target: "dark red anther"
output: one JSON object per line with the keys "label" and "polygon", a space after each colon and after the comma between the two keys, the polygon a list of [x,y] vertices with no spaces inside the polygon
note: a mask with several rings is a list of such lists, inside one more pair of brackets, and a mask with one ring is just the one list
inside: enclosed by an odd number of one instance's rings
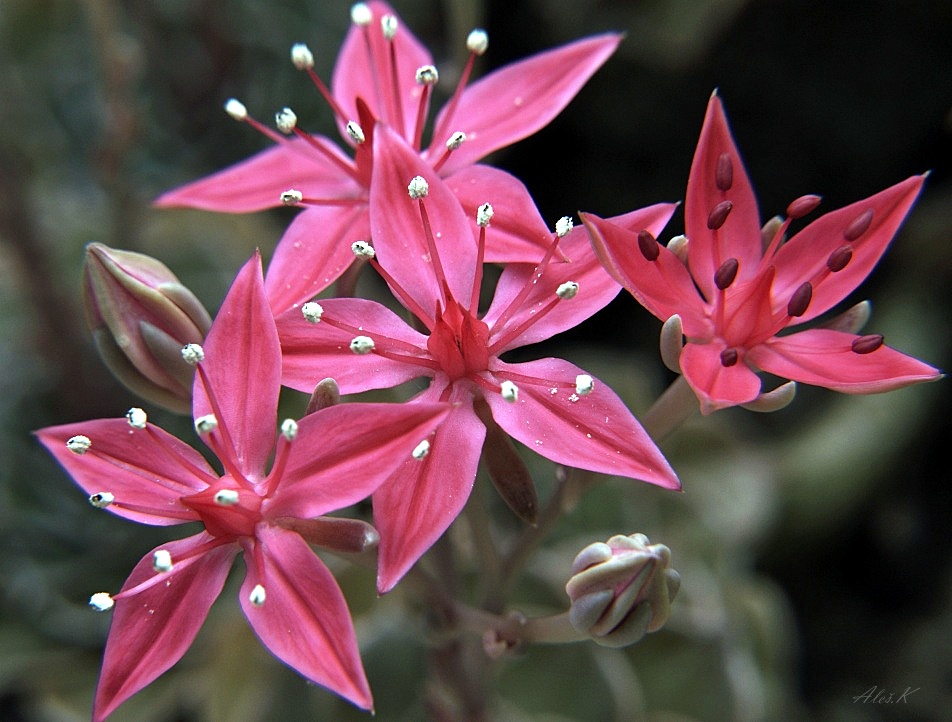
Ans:
{"label": "dark red anther", "polygon": [[792,317],[798,317],[803,315],[807,310],[812,299],[813,287],[810,282],[803,282],[796,290],[791,297],[788,303],[787,312]]}
{"label": "dark red anther", "polygon": [[787,216],[792,219],[798,219],[812,212],[818,206],[821,201],[821,197],[816,195],[805,195],[796,199],[789,204],[786,211]]}
{"label": "dark red anther", "polygon": [[842,234],[847,242],[852,242],[858,239],[869,227],[873,218],[874,212],[871,207],[851,221]]}
{"label": "dark red anther", "polygon": [[726,368],[735,365],[739,359],[739,353],[735,348],[731,347],[724,350],[720,353],[720,360],[722,365]]}
{"label": "dark red anther", "polygon": [[731,201],[726,200],[717,204],[710,213],[707,221],[707,225],[710,230],[717,230],[723,225],[726,220],[728,215],[732,209],[733,205]]}
{"label": "dark red anther", "polygon": [[884,342],[884,337],[879,334],[871,334],[859,337],[853,340],[851,344],[851,350],[855,353],[862,355],[872,353],[882,346]]}
{"label": "dark red anther", "polygon": [[715,170],[715,181],[717,188],[721,191],[727,191],[732,187],[733,177],[733,171],[732,160],[729,153],[725,152],[720,155],[717,160]]}
{"label": "dark red anther", "polygon": [[660,253],[659,244],[653,235],[648,230],[641,230],[638,234],[638,243],[639,249],[646,260],[653,262],[657,259]]}
{"label": "dark red anther", "polygon": [[847,266],[851,259],[852,255],[852,249],[850,245],[843,245],[831,253],[827,261],[827,266],[830,271],[834,273],[841,271]]}
{"label": "dark red anther", "polygon": [[729,287],[735,279],[739,268],[739,263],[737,259],[732,257],[723,262],[716,272],[714,278],[715,285],[719,290],[723,290]]}

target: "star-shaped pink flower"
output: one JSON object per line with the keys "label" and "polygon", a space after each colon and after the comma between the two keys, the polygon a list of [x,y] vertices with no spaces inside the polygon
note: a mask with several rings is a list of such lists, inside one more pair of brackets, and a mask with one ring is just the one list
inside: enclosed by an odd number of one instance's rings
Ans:
{"label": "star-shaped pink flower", "polygon": [[680,354],[679,367],[700,400],[702,413],[755,401],[761,394],[760,370],[795,381],[851,393],[881,392],[940,377],[937,369],[884,345],[882,335],[863,336],[830,327],[815,327],[782,335],[784,329],[818,318],[847,296],[863,281],[884,253],[922,187],[925,176],[914,176],[866,199],[824,215],[786,239],[789,224],[812,211],[821,199],[808,195],[791,202],[784,222],[770,231],[765,243],[753,190],[732,137],[720,99],[712,95],[690,172],[685,205],[686,265],[678,251],[658,244],[653,235],[626,230],[590,214],[582,214],[595,248],[609,272],[651,312],[665,322],[677,314],[687,341]]}
{"label": "star-shaped pink flower", "polygon": [[38,438],[89,495],[92,504],[134,521],[158,526],[200,521],[205,529],[192,536],[165,544],[145,555],[116,596],[99,593],[90,602],[101,609],[115,607],[94,705],[94,719],[101,720],[178,661],[191,644],[224,583],[235,556],[243,551],[247,572],[240,593],[241,608],[256,634],[274,655],[312,681],[367,709],[373,702],[362,666],[350,614],[335,579],[307,544],[350,537],[356,546],[375,541],[376,531],[362,522],[320,516],[360,501],[403,464],[417,464],[410,452],[429,436],[447,412],[446,405],[347,404],[320,410],[298,421],[285,421],[276,435],[275,423],[280,383],[280,346],[262,284],[260,259],[256,256],[240,271],[203,346],[189,345],[182,355],[197,366],[193,407],[196,429],[221,462],[224,474],[213,469],[199,452],[148,422],[142,409],[131,409],[126,418],[94,420],[38,430]]}
{"label": "star-shaped pink flower", "polygon": [[[389,387],[421,377],[430,378],[429,386],[410,402],[450,401],[455,407],[438,430],[420,467],[405,466],[373,494],[374,521],[381,534],[377,590],[387,592],[454,520],[470,495],[486,433],[486,416],[512,437],[556,463],[640,479],[669,488],[680,487],[674,472],[623,402],[605,385],[567,361],[551,358],[513,364],[500,358],[505,352],[542,340],[574,326],[606,305],[621,290],[599,265],[584,232],[562,221],[554,239],[529,199],[501,198],[496,208],[484,203],[474,218],[467,218],[454,197],[451,180],[421,177],[432,170],[405,141],[382,124],[377,129],[376,167],[371,189],[371,220],[375,247],[358,243],[354,252],[371,260],[404,305],[416,316],[425,332],[417,331],[385,306],[366,299],[338,298],[309,303],[277,318],[284,356],[284,384],[307,390],[323,375],[334,375],[343,394]],[[477,312],[486,238],[508,221],[503,209],[530,207],[533,213],[522,222],[549,236],[549,249],[537,265],[509,264],[502,273],[491,305],[482,317]],[[616,222],[660,232],[676,206],[665,204],[630,213]]]}
{"label": "star-shaped pink flower", "polygon": [[[452,178],[459,202],[471,213],[481,201],[472,196],[473,188],[500,197],[515,180],[508,174],[476,161],[539,130],[555,118],[614,51],[622,37],[616,33],[593,36],[539,54],[497,70],[468,85],[475,58],[486,52],[486,33],[473,30],[466,43],[471,53],[454,94],[436,116],[431,142],[425,148],[421,142],[432,90],[439,76],[430,55],[385,2],[354,5],[353,22],[335,65],[331,92],[313,70],[313,55],[304,45],[295,45],[291,53],[295,65],[309,74],[333,110],[339,130],[353,157],[341,151],[329,138],[302,132],[290,108],[277,113],[278,124],[291,138],[264,127],[248,115],[242,103],[231,101],[226,107],[234,117],[251,123],[275,141],[276,145],[226,169],[160,196],[158,206],[186,206],[226,212],[249,212],[286,203],[305,206],[286,231],[267,270],[266,289],[276,313],[314,296],[340,276],[351,264],[350,242],[370,238],[369,194],[374,166],[374,127],[377,120],[388,125],[410,144],[428,165],[428,176]],[[518,229],[520,216],[512,217],[509,229],[500,229],[487,245],[487,261],[535,261],[541,241]]]}

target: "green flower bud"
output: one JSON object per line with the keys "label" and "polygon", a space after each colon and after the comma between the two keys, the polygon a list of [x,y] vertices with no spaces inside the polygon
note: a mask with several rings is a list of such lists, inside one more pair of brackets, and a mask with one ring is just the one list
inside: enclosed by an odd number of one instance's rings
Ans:
{"label": "green flower bud", "polygon": [[670,604],[680,587],[680,576],[670,568],[670,550],[662,544],[649,545],[649,540],[642,533],[628,536],[615,535],[607,541],[591,544],[579,553],[573,562],[572,575],[565,588],[571,601],[570,620],[576,631],[587,635],[600,645],[610,647],[623,647],[639,641],[645,633],[655,631],[663,626],[669,616]]}
{"label": "green flower bud", "polygon": [[96,242],[86,247],[83,290],[85,316],[99,354],[114,376],[132,391],[151,402],[180,413],[190,413],[194,368],[182,361],[181,348],[188,343],[201,343],[210,328],[212,319],[193,293],[185,288],[164,264],[144,254],[112,249]]}

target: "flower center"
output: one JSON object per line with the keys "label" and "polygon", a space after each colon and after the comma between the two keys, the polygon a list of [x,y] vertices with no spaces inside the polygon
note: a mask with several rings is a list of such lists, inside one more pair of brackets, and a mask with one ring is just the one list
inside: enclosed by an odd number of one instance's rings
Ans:
{"label": "flower center", "polygon": [[200,517],[208,533],[221,538],[233,538],[253,535],[255,527],[262,517],[261,512],[262,497],[250,489],[226,475],[208,488],[198,493],[180,498],[182,503],[196,512]]}
{"label": "flower center", "polygon": [[488,345],[489,331],[488,326],[482,321],[476,318],[457,302],[451,299],[444,313],[438,308],[434,327],[427,341],[427,348],[434,359],[439,362],[443,370],[449,377],[451,381],[488,369],[489,355]]}

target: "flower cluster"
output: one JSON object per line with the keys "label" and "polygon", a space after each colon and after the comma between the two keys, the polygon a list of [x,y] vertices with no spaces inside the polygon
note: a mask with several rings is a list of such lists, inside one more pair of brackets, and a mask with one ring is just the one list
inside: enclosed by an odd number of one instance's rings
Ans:
{"label": "flower cluster", "polygon": [[[291,62],[310,77],[333,111],[347,153],[325,137],[304,132],[290,107],[276,112],[277,133],[253,118],[238,100],[227,101],[227,113],[263,132],[275,145],[241,163],[162,195],[157,204],[243,213],[283,204],[303,207],[280,241],[264,275],[257,253],[239,272],[212,323],[194,297],[158,261],[96,245],[89,248],[86,275],[87,317],[103,356],[120,379],[151,402],[193,413],[195,431],[219,461],[215,468],[197,451],[153,425],[139,407],[120,417],[45,428],[36,435],[99,509],[151,526],[199,522],[201,531],[148,552],[117,594],[95,593],[89,602],[100,611],[115,608],[93,712],[100,720],[176,663],[191,644],[239,553],[246,567],[239,600],[248,622],[267,649],[300,674],[365,709],[374,706],[342,590],[312,547],[341,552],[377,551],[377,591],[389,592],[445,533],[470,498],[481,460],[506,503],[526,522],[537,523],[538,496],[517,444],[557,465],[680,489],[676,473],[622,399],[600,379],[564,359],[504,360],[505,354],[575,327],[606,306],[624,288],[663,321],[664,359],[694,389],[703,413],[734,405],[777,407],[778,392],[762,392],[759,371],[852,393],[882,391],[939,377],[937,370],[884,345],[882,335],[857,335],[856,313],[786,335],[787,326],[814,321],[855,289],[882,256],[925,180],[919,175],[812,222],[787,239],[788,226],[814,210],[820,199],[806,195],[790,204],[786,219],[761,227],[755,197],[716,95],[710,102],[687,185],[685,234],[665,246],[657,242],[677,205],[663,202],[609,219],[582,213],[583,227],[563,217],[550,230],[521,181],[478,160],[540,129],[564,108],[622,40],[619,34],[596,35],[515,63],[470,83],[475,62],[489,47],[481,29],[468,36],[469,61],[424,144],[429,105],[439,74],[429,53],[385,3],[357,4],[329,88],[317,74],[307,45],[293,45]],[[667,548],[632,534],[587,547],[571,567],[571,624],[610,647],[629,643],[663,625],[678,585]],[[337,403],[340,396],[422,381],[422,389],[401,403]],[[393,304],[348,296],[360,269],[377,274],[392,293]],[[314,395],[301,417],[276,425],[281,386]],[[329,515],[370,497],[374,522]],[[491,302],[480,304],[486,264],[503,264]],[[339,297],[318,296],[340,279]]]}

